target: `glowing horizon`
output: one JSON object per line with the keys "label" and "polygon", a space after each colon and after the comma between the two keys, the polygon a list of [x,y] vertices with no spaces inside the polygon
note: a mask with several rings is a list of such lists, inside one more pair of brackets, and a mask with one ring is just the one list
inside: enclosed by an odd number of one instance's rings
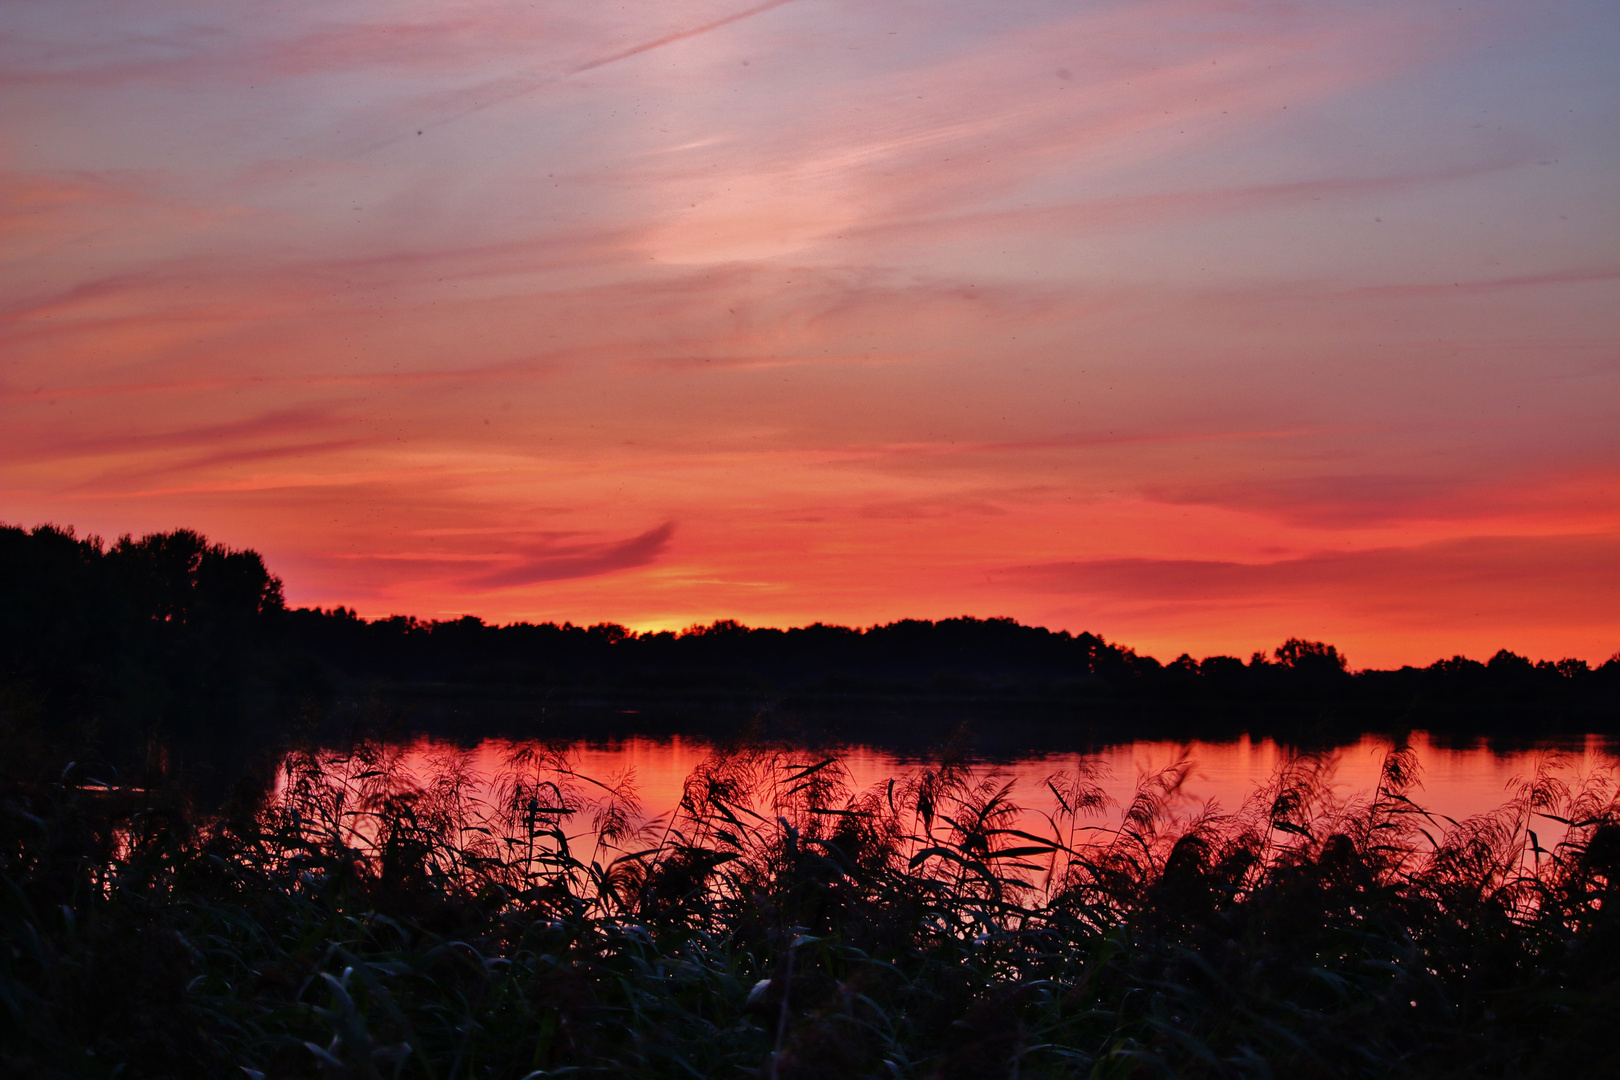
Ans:
{"label": "glowing horizon", "polygon": [[1095,634],[1157,656],[1254,653],[1293,635],[1335,642],[1358,668],[1512,651],[1602,663],[1620,646],[1620,117],[1614,6],[1261,0],[855,4],[844,0],[692,0],[637,7],[360,0],[280,5],[168,0],[111,9],[79,0],[18,0],[1,15],[0,521],[112,535],[187,527],[263,554],[293,602],[397,614],[674,628],[732,617],[748,625],[867,624],[971,614]]}

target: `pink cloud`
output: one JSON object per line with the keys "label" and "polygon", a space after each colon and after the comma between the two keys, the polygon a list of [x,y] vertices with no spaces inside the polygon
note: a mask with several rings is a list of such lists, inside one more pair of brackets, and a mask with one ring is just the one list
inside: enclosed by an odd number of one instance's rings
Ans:
{"label": "pink cloud", "polygon": [[1519,467],[1504,470],[1497,462],[1478,461],[1473,468],[1444,472],[1430,468],[1399,473],[1349,474],[1326,470],[1302,476],[1185,481],[1179,485],[1149,484],[1143,490],[1148,497],[1174,504],[1211,506],[1263,514],[1298,526],[1327,530],[1367,528],[1412,521],[1482,521],[1492,518],[1546,521],[1562,507],[1578,501],[1590,519],[1620,518],[1620,479],[1612,468],[1569,469],[1556,476],[1545,475],[1540,468]]}
{"label": "pink cloud", "polygon": [[156,450],[187,449],[302,434],[331,428],[337,420],[332,412],[324,408],[299,408],[271,412],[229,421],[191,425],[171,430],[129,430],[134,426],[125,421],[124,430],[92,435],[81,432],[63,432],[54,436],[49,431],[12,432],[7,451],[15,460],[59,456],[65,453],[87,456],[110,452],[131,453]]}
{"label": "pink cloud", "polygon": [[[1591,163],[1548,85],[1577,75],[1519,65],[1497,9],[1203,0],[1074,6],[679,3],[648,7],[297,4],[244,19],[245,6],[94,8],[63,1],[33,7],[39,27],[7,43],[6,77],[32,82],[0,135],[16,163],[0,180],[10,261],[0,326],[0,489],[14,510],[109,531],[189,525],[266,550],[298,598],[401,610],[682,624],[706,617],[864,620],[974,609],[1138,634],[1150,623],[1234,642],[1278,613],[1411,621],[1423,603],[1462,619],[1470,592],[1500,596],[1500,622],[1530,626],[1538,589],[1568,619],[1608,617],[1548,564],[1575,563],[1602,586],[1600,541],[1524,541],[1533,532],[1610,538],[1616,525],[1612,231]],[[983,568],[1012,565],[1029,568],[982,584]],[[1581,177],[1548,164],[1586,154]]]}
{"label": "pink cloud", "polygon": [[1483,616],[1502,625],[1620,626],[1620,532],[1582,535],[1467,537],[1413,546],[1329,553],[1257,563],[1201,559],[1112,558],[1006,567],[995,572],[998,581],[1068,595],[1106,598],[1112,603],[1164,613],[1235,605],[1253,608],[1285,606],[1378,617],[1394,625],[1442,625],[1452,620],[1477,621]]}
{"label": "pink cloud", "polygon": [[[1207,218],[1358,196],[1387,195],[1457,180],[1483,176],[1523,165],[1535,155],[1528,148],[1522,153],[1502,154],[1471,163],[1393,175],[1315,179],[1230,189],[1173,191],[1147,194],[1119,194],[1055,205],[1013,210],[992,210],[870,222],[853,228],[853,234],[874,237],[911,235],[935,241],[979,234],[1118,228],[1149,223],[1157,227],[1184,218]],[[1600,270],[1520,278],[1475,287],[1502,287],[1608,278],[1614,271]],[[1378,294],[1399,291],[1400,287],[1368,287]]]}
{"label": "pink cloud", "polygon": [[675,530],[673,521],[662,525],[624,541],[597,543],[552,544],[522,553],[516,563],[467,578],[468,587],[478,590],[493,590],[553,581],[597,576],[652,564],[666,553]]}

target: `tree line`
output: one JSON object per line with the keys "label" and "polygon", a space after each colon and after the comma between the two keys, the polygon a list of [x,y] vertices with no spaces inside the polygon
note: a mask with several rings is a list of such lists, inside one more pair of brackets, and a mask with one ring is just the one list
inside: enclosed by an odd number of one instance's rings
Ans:
{"label": "tree line", "polygon": [[729,619],[677,632],[637,633],[619,624],[517,623],[496,626],[477,619],[362,618],[349,608],[287,608],[281,584],[254,550],[231,550],[187,529],[107,542],[49,526],[0,528],[0,709],[89,733],[159,729],[183,733],[272,725],[356,686],[434,686],[474,692],[515,688],[579,695],[795,696],[830,701],[871,698],[1121,701],[1330,702],[1573,709],[1593,721],[1620,716],[1620,654],[1595,669],[1576,659],[1534,661],[1502,649],[1485,662],[1457,656],[1422,668],[1354,671],[1333,644],[1290,638],[1268,654],[1159,660],[1091,633],[1054,631],[1004,618],[907,619],[866,628],[818,624],[787,629],[751,628]]}

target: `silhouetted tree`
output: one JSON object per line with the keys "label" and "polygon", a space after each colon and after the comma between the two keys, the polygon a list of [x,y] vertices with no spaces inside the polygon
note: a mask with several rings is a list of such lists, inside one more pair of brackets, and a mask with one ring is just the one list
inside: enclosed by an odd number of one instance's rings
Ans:
{"label": "silhouetted tree", "polygon": [[1278,663],[1297,672],[1308,675],[1334,675],[1346,673],[1347,663],[1334,646],[1326,643],[1295,638],[1289,638],[1273,652]]}
{"label": "silhouetted tree", "polygon": [[30,530],[0,525],[0,704],[15,729],[32,731],[37,738],[119,756],[138,754],[144,739],[169,735],[237,738],[252,729],[269,729],[306,673],[281,637],[282,588],[257,553],[213,545],[191,530],[121,538],[109,548],[97,537],[79,539],[71,530],[45,525]]}

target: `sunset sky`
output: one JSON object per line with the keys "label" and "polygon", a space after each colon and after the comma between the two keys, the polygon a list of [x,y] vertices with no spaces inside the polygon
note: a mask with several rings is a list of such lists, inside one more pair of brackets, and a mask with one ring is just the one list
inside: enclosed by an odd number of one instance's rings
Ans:
{"label": "sunset sky", "polygon": [[642,630],[732,618],[757,626],[994,614],[1107,637],[1159,656],[1251,653],[1293,634],[1336,642],[1358,668],[1512,650],[1600,663],[1620,648],[1620,6],[1611,1],[1233,0],[670,0],[612,3],[412,0],[5,0],[0,23],[0,521],[112,536],[185,526],[263,553],[295,604],[348,605],[367,615],[621,622]]}

